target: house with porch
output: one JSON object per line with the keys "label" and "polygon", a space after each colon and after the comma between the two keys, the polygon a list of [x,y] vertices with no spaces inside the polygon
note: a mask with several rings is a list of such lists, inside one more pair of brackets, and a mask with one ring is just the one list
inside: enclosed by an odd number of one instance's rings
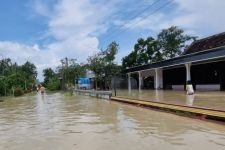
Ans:
{"label": "house with porch", "polygon": [[131,91],[131,74],[137,73],[139,77],[139,92],[143,85],[144,79],[150,76],[154,78],[154,89],[168,89],[185,88],[186,82],[190,80],[195,90],[225,90],[225,32],[222,33],[218,34],[205,38],[196,41],[191,44],[184,52],[181,56],[174,58],[154,63],[142,65],[143,66],[138,66],[126,69],[125,71],[128,76],[128,90]]}

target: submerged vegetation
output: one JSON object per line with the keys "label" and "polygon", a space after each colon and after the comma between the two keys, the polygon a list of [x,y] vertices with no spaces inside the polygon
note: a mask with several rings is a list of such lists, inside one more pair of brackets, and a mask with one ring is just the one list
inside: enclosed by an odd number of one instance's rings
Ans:
{"label": "submerged vegetation", "polygon": [[23,95],[24,91],[29,92],[27,91],[32,91],[35,87],[37,74],[36,67],[35,65],[27,61],[27,62],[22,65],[18,65],[18,64],[11,61],[11,59],[7,58],[8,59],[4,59],[0,60],[0,74],[1,72],[0,81],[0,94],[1,96],[14,95],[16,96]]}

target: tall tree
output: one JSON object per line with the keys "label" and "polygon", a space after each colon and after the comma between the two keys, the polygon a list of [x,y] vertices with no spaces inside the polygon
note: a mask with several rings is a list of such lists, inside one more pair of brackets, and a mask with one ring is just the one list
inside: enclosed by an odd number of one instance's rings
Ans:
{"label": "tall tree", "polygon": [[70,83],[74,83],[76,78],[77,80],[80,76],[81,77],[85,76],[86,70],[86,65],[82,65],[76,62],[72,62],[74,63],[69,64],[68,68],[66,70],[67,74],[66,72],[67,76],[67,81]]}
{"label": "tall tree", "polygon": [[139,38],[141,39],[138,39],[136,44],[134,46],[134,50],[137,55],[137,59],[136,61],[137,65],[141,65],[147,63],[148,59],[148,57],[146,51],[146,42],[143,38]]}
{"label": "tall tree", "polygon": [[45,85],[47,86],[47,85],[50,80],[51,79],[56,77],[56,74],[52,68],[47,68],[43,70],[44,82]]}
{"label": "tall tree", "polygon": [[119,45],[114,41],[108,45],[107,49],[103,52],[105,54],[105,58],[104,56],[105,61],[109,64],[111,63],[112,64],[115,59],[116,54],[118,53]]}
{"label": "tall tree", "polygon": [[104,77],[104,62],[103,55],[101,54],[94,54],[96,55],[89,56],[87,60],[88,60],[88,68],[92,71],[94,72],[95,76],[95,85],[97,90],[98,86],[98,82]]}
{"label": "tall tree", "polygon": [[87,60],[88,60],[88,63],[89,69],[95,73],[95,80],[96,90],[98,87],[98,83],[101,83],[99,82],[104,81],[105,85],[102,85],[106,88],[112,88],[111,81],[113,76],[119,72],[120,71],[120,67],[117,67],[119,66],[115,64],[115,57],[118,51],[119,47],[119,45],[115,42],[111,42],[113,43],[110,43],[106,49],[107,50],[103,50],[99,53],[89,57]]}
{"label": "tall tree", "polygon": [[187,45],[187,42],[191,40],[195,40],[196,37],[190,36],[185,34],[184,31],[184,30],[177,28],[179,27],[173,26],[167,29],[163,29],[158,35],[158,41],[160,45],[161,49],[161,50],[163,53],[163,59],[168,59],[176,57],[182,54],[183,50]]}
{"label": "tall tree", "polygon": [[17,63],[13,63],[9,58],[4,59],[0,60],[0,81],[1,79],[0,89],[4,89],[4,90],[0,92],[1,95],[6,95],[9,93],[13,93],[12,91],[17,88],[18,89],[22,91],[24,90],[31,89],[34,87],[34,84],[36,80],[37,75],[36,66],[30,62],[27,62],[22,65],[18,65]]}
{"label": "tall tree", "polygon": [[36,67],[33,63],[26,61],[28,62],[24,63],[20,68],[19,66],[19,73],[23,75],[21,76],[23,76],[25,81],[24,80],[25,84],[25,89],[27,89],[27,87],[32,87],[32,89],[35,84],[37,75],[37,72]]}
{"label": "tall tree", "polygon": [[26,73],[26,77],[30,78],[34,78],[34,80],[37,76],[37,73],[36,66],[32,63],[28,61],[26,63],[21,66],[21,70]]}
{"label": "tall tree", "polygon": [[113,76],[117,74],[120,70],[118,66],[114,63],[116,54],[118,53],[119,45],[114,41],[111,43],[110,43],[105,51],[104,62],[105,62],[104,69],[105,81],[105,85],[107,89],[111,89],[112,87],[111,83],[112,79]]}
{"label": "tall tree", "polygon": [[175,26],[171,27],[167,29],[163,29],[158,35],[156,40],[152,37],[148,37],[146,40],[142,38],[139,38],[134,46],[134,50],[129,54],[122,59],[122,66],[124,70],[128,67],[132,67],[149,63],[151,63],[168,59],[176,57],[182,54],[183,50],[188,44],[191,40],[195,40],[196,38],[197,37],[190,36],[185,34],[183,30]]}
{"label": "tall tree", "polygon": [[148,37],[146,40],[142,38],[139,38],[134,46],[134,50],[129,54],[122,59],[122,65],[123,69],[126,69],[128,67],[132,67],[145,64],[154,62],[159,61],[163,59],[162,57],[162,53],[160,50],[160,48],[157,40],[156,40],[152,37]]}
{"label": "tall tree", "polygon": [[135,51],[131,51],[131,53],[126,56],[122,58],[122,67],[123,69],[127,69],[129,67],[133,67],[138,65],[137,60],[137,53]]}

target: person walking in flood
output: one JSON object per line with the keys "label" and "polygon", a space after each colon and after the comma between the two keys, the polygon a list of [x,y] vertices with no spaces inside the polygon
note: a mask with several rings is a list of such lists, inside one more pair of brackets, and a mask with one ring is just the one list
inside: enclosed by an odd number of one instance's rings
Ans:
{"label": "person walking in flood", "polygon": [[41,85],[40,84],[40,88],[41,94],[44,94],[45,90],[45,87]]}

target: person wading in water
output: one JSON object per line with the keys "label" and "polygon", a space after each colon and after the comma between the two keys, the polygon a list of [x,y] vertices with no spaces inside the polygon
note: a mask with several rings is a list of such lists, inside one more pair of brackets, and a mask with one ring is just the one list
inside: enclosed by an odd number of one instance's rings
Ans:
{"label": "person wading in water", "polygon": [[44,94],[45,90],[45,87],[41,85],[40,84],[40,88],[41,94]]}

